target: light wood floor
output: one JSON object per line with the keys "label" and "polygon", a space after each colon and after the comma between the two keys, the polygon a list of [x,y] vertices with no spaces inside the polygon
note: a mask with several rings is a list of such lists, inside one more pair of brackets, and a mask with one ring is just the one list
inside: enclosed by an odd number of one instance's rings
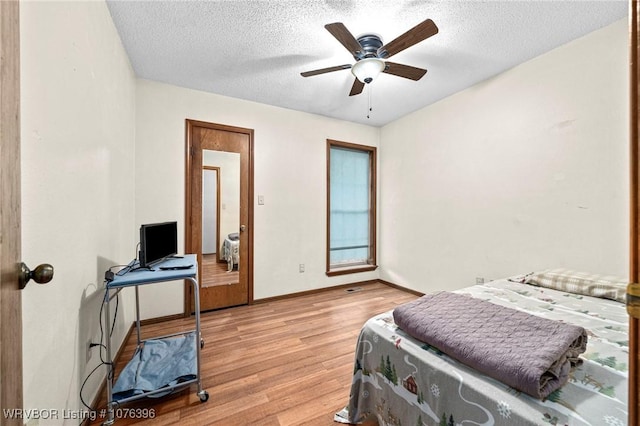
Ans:
{"label": "light wood floor", "polygon": [[202,268],[200,280],[201,287],[206,287],[220,285],[237,284],[239,280],[239,274],[238,270],[228,271],[228,266],[226,262],[217,262],[217,254],[212,254],[208,255],[203,255]]}
{"label": "light wood floor", "polygon": [[[226,426],[263,425],[327,426],[334,425],[333,415],[348,403],[356,340],[363,323],[373,315],[392,309],[399,304],[416,299],[416,295],[378,283],[354,286],[362,290],[348,293],[344,287],[316,293],[247,306],[233,308],[202,314],[201,325],[205,346],[202,352],[202,385],[210,394],[210,400],[202,404],[195,393],[195,387],[177,394],[156,400],[145,400],[129,404],[126,408],[154,408],[156,418],[148,420],[117,419],[116,426],[136,423],[154,425],[222,425]],[[174,320],[150,325],[143,327],[143,338],[193,328],[193,320]],[[116,371],[119,372],[130,358],[135,348],[135,336],[131,336]],[[104,396],[100,403],[100,409],[106,405]]]}

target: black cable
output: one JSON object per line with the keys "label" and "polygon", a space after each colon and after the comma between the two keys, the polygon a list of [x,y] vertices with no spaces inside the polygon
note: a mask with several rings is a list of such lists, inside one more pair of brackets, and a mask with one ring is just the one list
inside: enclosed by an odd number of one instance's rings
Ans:
{"label": "black cable", "polygon": [[100,331],[100,342],[99,354],[101,363],[108,366],[108,372],[107,377],[109,380],[112,375],[113,366],[113,362],[106,362],[103,358],[102,351],[103,346],[106,350],[106,346],[103,344],[104,338],[104,332],[102,319],[103,317],[103,310],[105,303],[110,303],[110,300],[108,298],[109,293],[108,290],[105,290],[105,295],[102,303],[100,309],[99,317]]}
{"label": "black cable", "polygon": [[82,403],[90,412],[94,412],[98,410],[91,407],[84,401],[82,393],[85,386],[88,380],[103,364],[104,363],[101,363],[95,367],[87,376],[83,382],[80,389],[79,395]]}
{"label": "black cable", "polygon": [[[104,339],[104,332],[102,320],[104,303],[110,303],[108,299],[108,291],[105,291],[105,295],[99,311],[100,337],[100,343],[93,343],[89,346],[92,347],[99,346],[100,363],[87,375],[82,384],[79,392],[79,396],[82,403],[91,413],[98,411],[94,408],[87,404],[83,397],[83,391],[90,377],[101,367],[105,365],[109,368],[107,376],[108,380],[111,380],[113,373],[113,362],[106,362],[103,358],[102,353],[102,349],[107,347],[102,343]],[[116,308],[111,330],[110,338],[112,336],[116,321],[119,302],[119,295],[116,295]],[[80,424],[80,426],[87,420],[85,419]]]}
{"label": "black cable", "polygon": [[131,270],[132,266],[130,265],[123,265],[123,268],[118,271],[115,275],[122,276],[129,272]]}
{"label": "black cable", "polygon": [[123,268],[118,271],[115,275],[121,276],[133,270],[137,260],[136,258],[132,259],[128,264],[124,265],[116,265],[112,266],[107,270],[111,271],[111,269],[118,267]]}
{"label": "black cable", "polygon": [[116,294],[116,306],[115,308],[113,321],[109,337],[111,337],[113,334],[116,322],[118,312],[119,302],[119,294],[120,293]]}
{"label": "black cable", "polygon": [[[105,303],[110,303],[108,289],[105,289],[105,294],[99,312],[100,342],[90,344],[90,348],[92,347],[99,346],[99,352],[100,362],[86,377],[83,382],[79,391],[79,396],[82,403],[90,412],[97,412],[97,410],[87,404],[84,400],[82,393],[89,379],[98,369],[104,365],[108,366],[107,380],[113,380],[114,369],[113,360],[110,362],[106,362],[103,357],[102,349],[106,350],[106,346],[103,342],[105,337],[102,318],[103,318],[103,310]],[[121,276],[132,270],[137,260],[137,253],[133,260],[126,265],[115,265],[108,268],[109,273],[114,267],[123,267],[115,274]],[[119,293],[116,293],[116,305],[113,320],[109,334],[109,339],[112,337],[116,324],[119,305]],[[87,420],[85,419],[80,422],[80,426]],[[109,284],[106,280],[104,283],[105,287]],[[136,247],[136,252],[139,244]]]}

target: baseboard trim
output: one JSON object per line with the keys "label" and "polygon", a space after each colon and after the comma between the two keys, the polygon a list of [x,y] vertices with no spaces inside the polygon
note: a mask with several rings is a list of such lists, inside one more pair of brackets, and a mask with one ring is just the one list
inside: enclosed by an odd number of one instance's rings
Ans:
{"label": "baseboard trim", "polygon": [[373,279],[375,280],[370,280],[350,283],[334,286],[327,287],[299,292],[291,293],[283,295],[259,299],[255,299],[252,304],[262,304],[276,301],[280,300],[284,300],[297,297],[321,293],[326,291],[353,287],[354,286],[364,286],[374,284],[380,280]]}
{"label": "baseboard trim", "polygon": [[426,294],[415,290],[405,287],[386,281],[387,280],[378,279],[377,281],[390,287],[391,287],[419,296],[423,296]]}
{"label": "baseboard trim", "polygon": [[380,279],[374,279],[372,280],[362,281],[327,287],[299,292],[291,293],[283,295],[259,299],[254,300],[252,304],[261,304],[281,300],[320,293],[326,291],[340,289],[344,289],[356,286],[364,286],[379,283],[419,296],[423,296],[424,293],[408,288]]}
{"label": "baseboard trim", "polygon": [[[143,326],[160,323],[162,322],[174,320],[179,319],[183,319],[185,314],[181,313],[179,314],[175,314],[145,319],[140,321],[140,325]],[[133,325],[134,327],[135,325],[135,321]]]}

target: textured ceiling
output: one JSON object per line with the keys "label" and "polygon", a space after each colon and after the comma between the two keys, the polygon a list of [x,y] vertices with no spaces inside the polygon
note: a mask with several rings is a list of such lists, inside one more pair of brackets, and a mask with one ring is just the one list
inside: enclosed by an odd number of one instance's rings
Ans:
{"label": "textured ceiling", "polygon": [[[137,76],[141,78],[375,126],[381,126],[581,36],[627,16],[628,3],[624,0],[590,1],[525,1],[317,0],[259,1],[255,0],[223,1],[106,1]],[[427,69],[429,73],[417,82],[384,73],[358,96],[348,96],[354,78],[349,70],[302,78],[300,72],[354,62],[353,57],[323,26],[328,23],[342,22],[354,36],[366,33],[377,33],[387,43],[427,18],[432,19],[440,29],[438,34],[395,55],[392,61]],[[373,109],[368,113],[369,102]]]}

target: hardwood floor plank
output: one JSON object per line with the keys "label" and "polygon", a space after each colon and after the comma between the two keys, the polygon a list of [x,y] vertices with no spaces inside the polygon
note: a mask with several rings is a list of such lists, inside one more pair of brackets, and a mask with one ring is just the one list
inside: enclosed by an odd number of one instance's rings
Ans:
{"label": "hardwood floor plank", "polygon": [[[166,397],[137,401],[126,406],[155,409],[155,419],[117,419],[116,425],[138,424],[147,425],[212,425],[237,426],[252,425],[277,426],[294,425],[335,426],[333,415],[347,404],[351,383],[356,341],[363,323],[372,316],[392,309],[397,305],[416,299],[416,295],[379,283],[356,285],[361,289],[352,293],[340,288],[252,305],[204,313],[201,317],[201,331],[206,344],[201,353],[201,379],[203,388],[209,392],[210,400],[202,404],[195,393],[195,386]],[[175,320],[143,326],[143,338],[193,329],[193,318]],[[116,375],[123,369],[135,350],[137,336],[133,333],[116,367]],[[99,407],[105,407],[107,398],[103,395]]]}
{"label": "hardwood floor plank", "polygon": [[237,284],[239,280],[239,273],[237,268],[232,271],[228,271],[228,266],[226,262],[217,262],[217,254],[204,254],[202,260],[201,283],[202,287],[233,284]]}

